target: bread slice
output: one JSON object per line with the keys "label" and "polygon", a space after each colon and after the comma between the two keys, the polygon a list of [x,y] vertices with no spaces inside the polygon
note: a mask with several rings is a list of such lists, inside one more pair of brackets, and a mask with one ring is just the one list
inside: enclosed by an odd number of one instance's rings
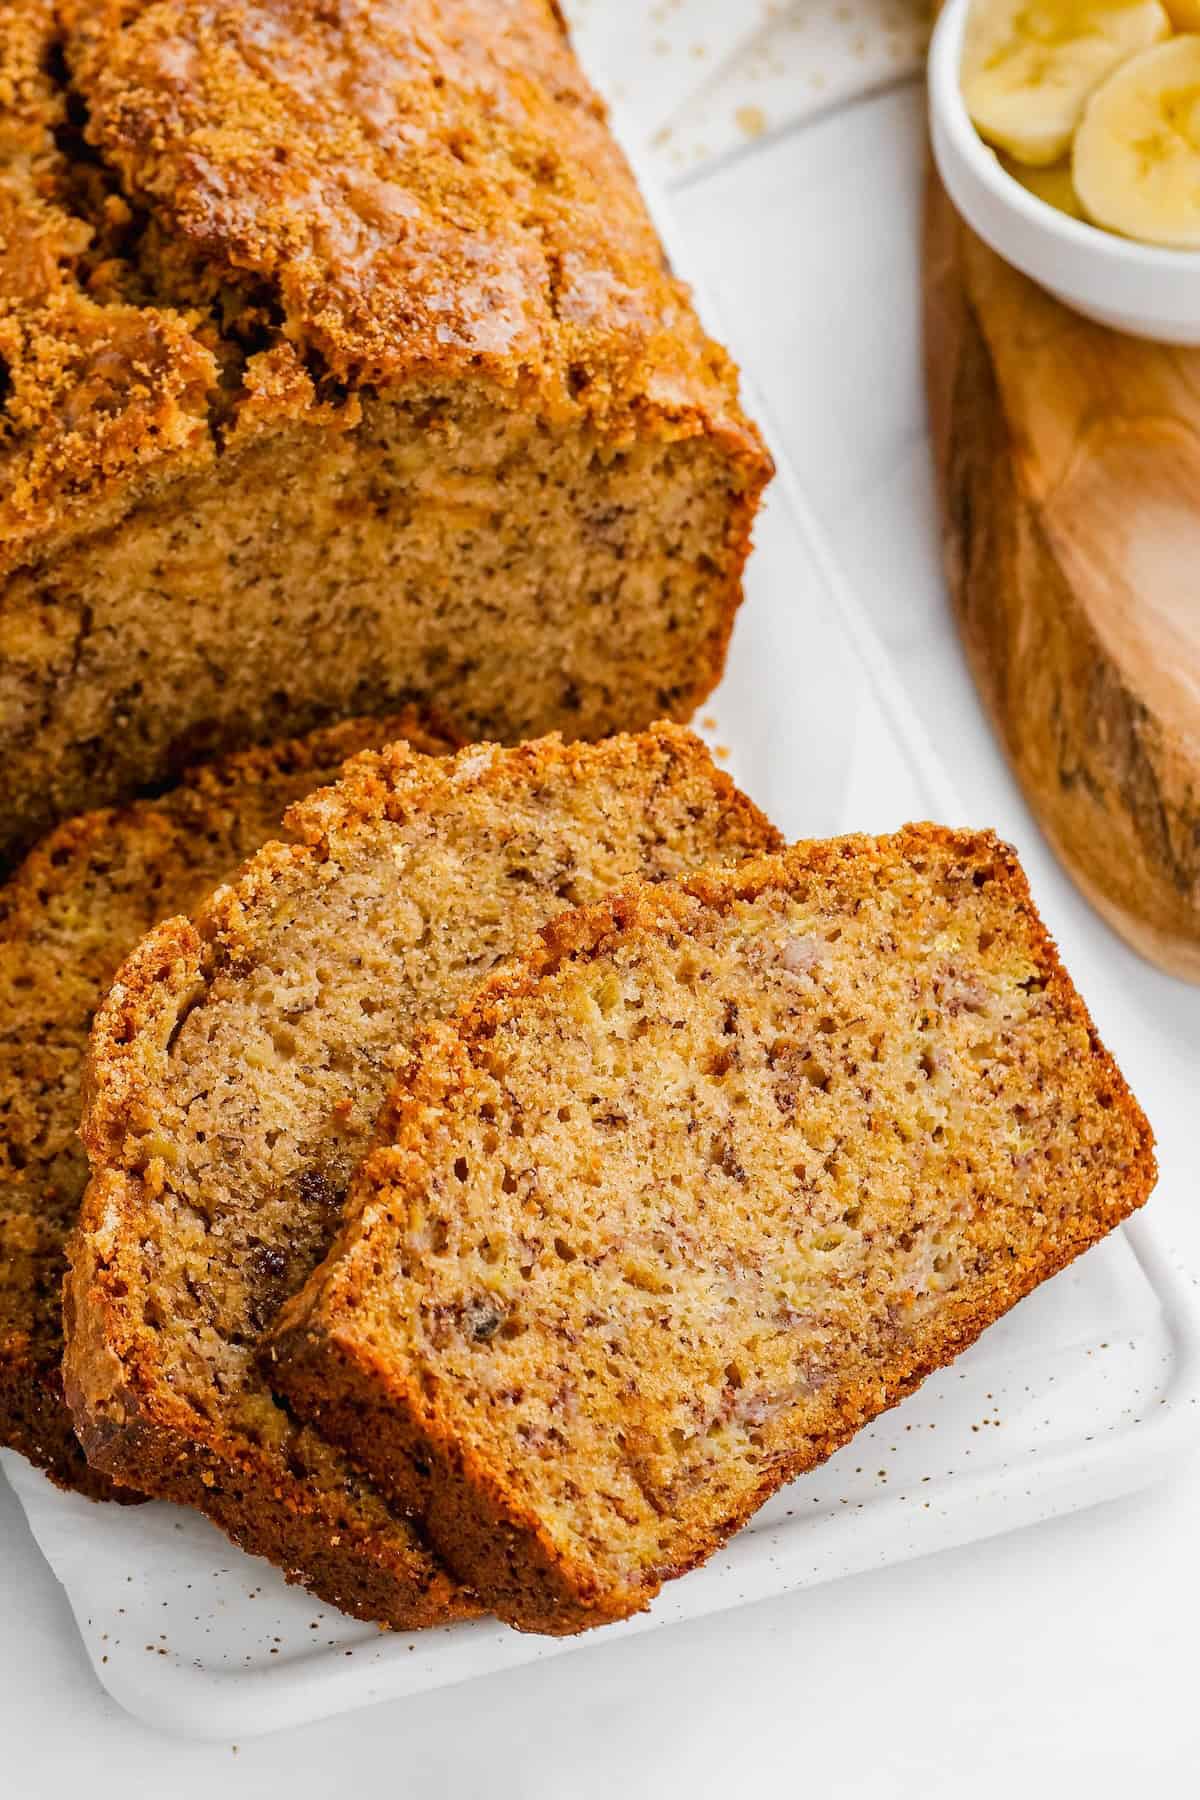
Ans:
{"label": "bread slice", "polygon": [[416,697],[431,699],[474,736],[517,740],[555,729],[584,738],[688,716],[720,677],[768,454],[739,405],[735,367],[701,328],[686,288],[672,275],[634,179],[574,58],[555,0],[343,0],[3,0],[0,21],[0,757],[5,776],[0,867],[62,817],[160,785],[196,759]]}
{"label": "bread slice", "polygon": [[358,758],[340,784],[293,807],[287,821],[302,843],[265,848],[195,919],[173,919],[150,934],[124,968],[96,1020],[84,1136],[95,1170],[72,1251],[67,1293],[66,1389],[87,1454],[96,1466],[153,1493],[194,1503],[237,1539],[344,1609],[403,1628],[462,1609],[462,1599],[392,1566],[409,1528],[386,1515],[342,1457],[275,1403],[254,1359],[259,1334],[324,1253],[339,1218],[344,1190],[419,1022],[451,1011],[495,965],[555,913],[601,895],[635,874],[661,878],[772,846],[778,837],[687,731],[666,727],[588,747],[546,740],[508,751],[477,745],[440,764],[383,754]]}
{"label": "bread slice", "polygon": [[280,832],[283,813],[293,801],[335,776],[342,761],[361,750],[407,737],[413,752],[443,753],[455,747],[443,730],[412,710],[388,719],[354,721],[266,751],[247,752],[193,772],[178,787],[158,798],[76,818],[47,836],[0,891],[0,1442],[19,1450],[60,1484],[95,1497],[138,1498],[88,1467],[61,1392],[61,1293],[66,1235],[75,1222],[86,1179],[86,1160],[78,1134],[81,1078],[92,1015],[125,956],[151,926],[166,916],[195,906],[265,840]]}
{"label": "bread slice", "polygon": [[1151,1135],[1040,924],[1013,852],[992,837],[917,826],[892,837],[802,844],[780,856],[657,890],[640,887],[550,925],[543,946],[488,984],[457,1018],[425,1035],[384,1116],[334,1253],[282,1315],[267,1351],[280,1390],[387,1486],[422,1505],[431,1542],[502,1618],[531,1631],[570,1633],[643,1609],[662,1582],[701,1562],[781,1484],[824,1458],[1145,1199],[1155,1177]]}

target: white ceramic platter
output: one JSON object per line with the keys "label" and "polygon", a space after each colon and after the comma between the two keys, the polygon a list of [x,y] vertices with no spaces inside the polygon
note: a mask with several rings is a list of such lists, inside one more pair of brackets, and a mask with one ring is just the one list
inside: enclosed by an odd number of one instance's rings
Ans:
{"label": "white ceramic platter", "polygon": [[[782,1492],[710,1565],[666,1589],[646,1616],[574,1641],[526,1638],[487,1621],[401,1638],[336,1615],[233,1546],[195,1514],[162,1503],[119,1509],[61,1494],[11,1452],[2,1459],[40,1545],[65,1589],[99,1680],[129,1711],[162,1728],[230,1741],[593,1645],[1014,1528],[1145,1485],[1194,1445],[1200,1433],[1200,1330],[1194,1294],[1157,1247],[1152,1215],[1121,1232],[1023,1303],[971,1351],[823,1466]],[[889,828],[919,816],[962,822],[952,789],[931,754],[877,642],[827,554],[779,450],[780,473],[763,519],[726,679],[703,718],[710,741],[729,750],[729,767],[790,837]],[[676,267],[692,267],[688,244],[663,221]],[[736,350],[739,320],[723,327]]]}

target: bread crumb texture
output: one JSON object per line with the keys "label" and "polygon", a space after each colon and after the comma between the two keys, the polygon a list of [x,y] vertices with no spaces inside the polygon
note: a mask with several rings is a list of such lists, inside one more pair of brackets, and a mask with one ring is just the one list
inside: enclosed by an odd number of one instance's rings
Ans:
{"label": "bread crumb texture", "polygon": [[265,840],[282,832],[282,814],[291,803],[336,775],[342,761],[361,750],[407,738],[414,754],[447,752],[453,745],[421,716],[412,712],[382,720],[355,721],[267,751],[246,752],[198,770],[163,797],[73,819],[46,837],[0,891],[0,1441],[21,1451],[61,1484],[96,1497],[135,1497],[87,1466],[63,1399],[61,1298],[65,1238],[75,1221],[86,1180],[86,1158],[78,1136],[82,1073],[92,1016],[123,959],[147,930],[164,917],[195,906]]}
{"label": "bread crumb texture", "polygon": [[166,778],[195,757],[431,694],[472,734],[517,739],[554,728],[584,737],[688,714],[719,677],[768,455],[738,405],[736,372],[669,271],[649,215],[548,0],[17,0],[0,17],[0,738],[11,785],[7,849],[26,844],[56,818]]}
{"label": "bread crumb texture", "polygon": [[781,1484],[822,1459],[976,1337],[989,1322],[1144,1202],[1155,1175],[1151,1134],[1041,928],[1013,853],[992,837],[913,826],[895,837],[800,845],[782,855],[656,890],[641,887],[549,926],[544,947],[490,983],[459,1017],[424,1036],[391,1101],[332,1255],[282,1315],[273,1344],[273,1378],[294,1404],[422,1510],[432,1543],[500,1616],[527,1630],[572,1632],[642,1609],[663,1581],[701,1562]]}
{"label": "bread crumb texture", "polygon": [[344,1610],[404,1628],[464,1614],[475,1606],[417,1541],[400,1505],[389,1505],[335,1448],[277,1404],[255,1358],[261,1333],[323,1255],[340,1220],[346,1186],[419,1023],[444,1016],[555,914],[598,898],[635,876],[665,878],[774,847],[778,836],[686,730],[670,725],[589,747],[548,739],[510,750],[477,744],[442,762],[369,752],[350,764],[342,781],[291,808],[287,820],[299,843],[267,846],[191,920],[175,918],[148,935],[118,975],[95,1023],[83,1135],[94,1166],[66,1282],[66,1390],[87,1454],[97,1467],[148,1492],[194,1503],[239,1541]]}

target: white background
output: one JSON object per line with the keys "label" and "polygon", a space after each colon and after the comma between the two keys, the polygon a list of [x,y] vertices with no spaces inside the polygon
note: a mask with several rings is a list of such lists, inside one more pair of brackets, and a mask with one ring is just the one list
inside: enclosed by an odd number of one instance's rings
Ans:
{"label": "white background", "polygon": [[[401,1797],[680,1796],[816,1793],[837,1796],[1115,1796],[1140,1787],[1168,1800],[1200,1792],[1196,1638],[1200,1607],[1200,1466],[1142,1497],[955,1552],[437,1694],[240,1746],[195,1745],[160,1736],[129,1720],[96,1687],[62,1595],[34,1548],[15,1500],[0,1481],[0,1735],[0,1794],[38,1799],[86,1791],[91,1800],[155,1791],[173,1800],[267,1794],[285,1785],[290,1800],[373,1789]],[[936,564],[919,375],[917,228],[922,151],[919,96],[912,87],[860,105],[729,162],[677,196],[677,208],[719,284],[736,350],[765,388],[776,425],[849,573],[864,596],[974,820],[996,824],[1020,845],[1067,960],[1102,950],[1111,973],[1146,997],[1144,1025],[1115,1046],[1155,1118],[1165,1164],[1176,1174],[1195,1163],[1189,1109],[1154,1105],[1153,1094],[1186,1090],[1192,1071],[1166,1065],[1191,1041],[1200,997],[1155,978],[1102,932],[1053,871],[991,741],[960,659]],[[1200,1199],[1176,1178],[1158,1216],[1191,1268],[1200,1270]]]}

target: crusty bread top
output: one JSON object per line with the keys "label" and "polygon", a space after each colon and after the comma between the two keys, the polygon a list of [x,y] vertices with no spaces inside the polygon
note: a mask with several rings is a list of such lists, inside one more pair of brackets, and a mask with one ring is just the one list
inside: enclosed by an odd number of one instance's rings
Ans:
{"label": "crusty bread top", "polygon": [[553,0],[129,0],[8,0],[0,24],[0,353],[10,373],[0,526],[0,568],[79,519],[103,523],[129,503],[131,479],[212,461],[218,447],[292,417],[339,427],[356,422],[357,387],[479,379],[552,416],[577,419],[618,440],[638,430],[722,432],[734,453],[767,468],[760,440],[739,411],[733,365],[700,329],[685,288],[672,277],[635,184],[573,55]]}
{"label": "crusty bread top", "polygon": [[1155,1176],[1151,1134],[1039,922],[1014,853],[990,835],[920,826],[891,837],[816,844],[659,888],[639,886],[547,925],[543,944],[493,978],[455,1018],[424,1033],[382,1119],[333,1252],[277,1322],[273,1380],[306,1417],[316,1413],[380,1481],[420,1494],[434,1545],[501,1616],[533,1630],[573,1630],[636,1610],[663,1579],[699,1561],[791,1472],[807,1466],[1145,1199]]}

